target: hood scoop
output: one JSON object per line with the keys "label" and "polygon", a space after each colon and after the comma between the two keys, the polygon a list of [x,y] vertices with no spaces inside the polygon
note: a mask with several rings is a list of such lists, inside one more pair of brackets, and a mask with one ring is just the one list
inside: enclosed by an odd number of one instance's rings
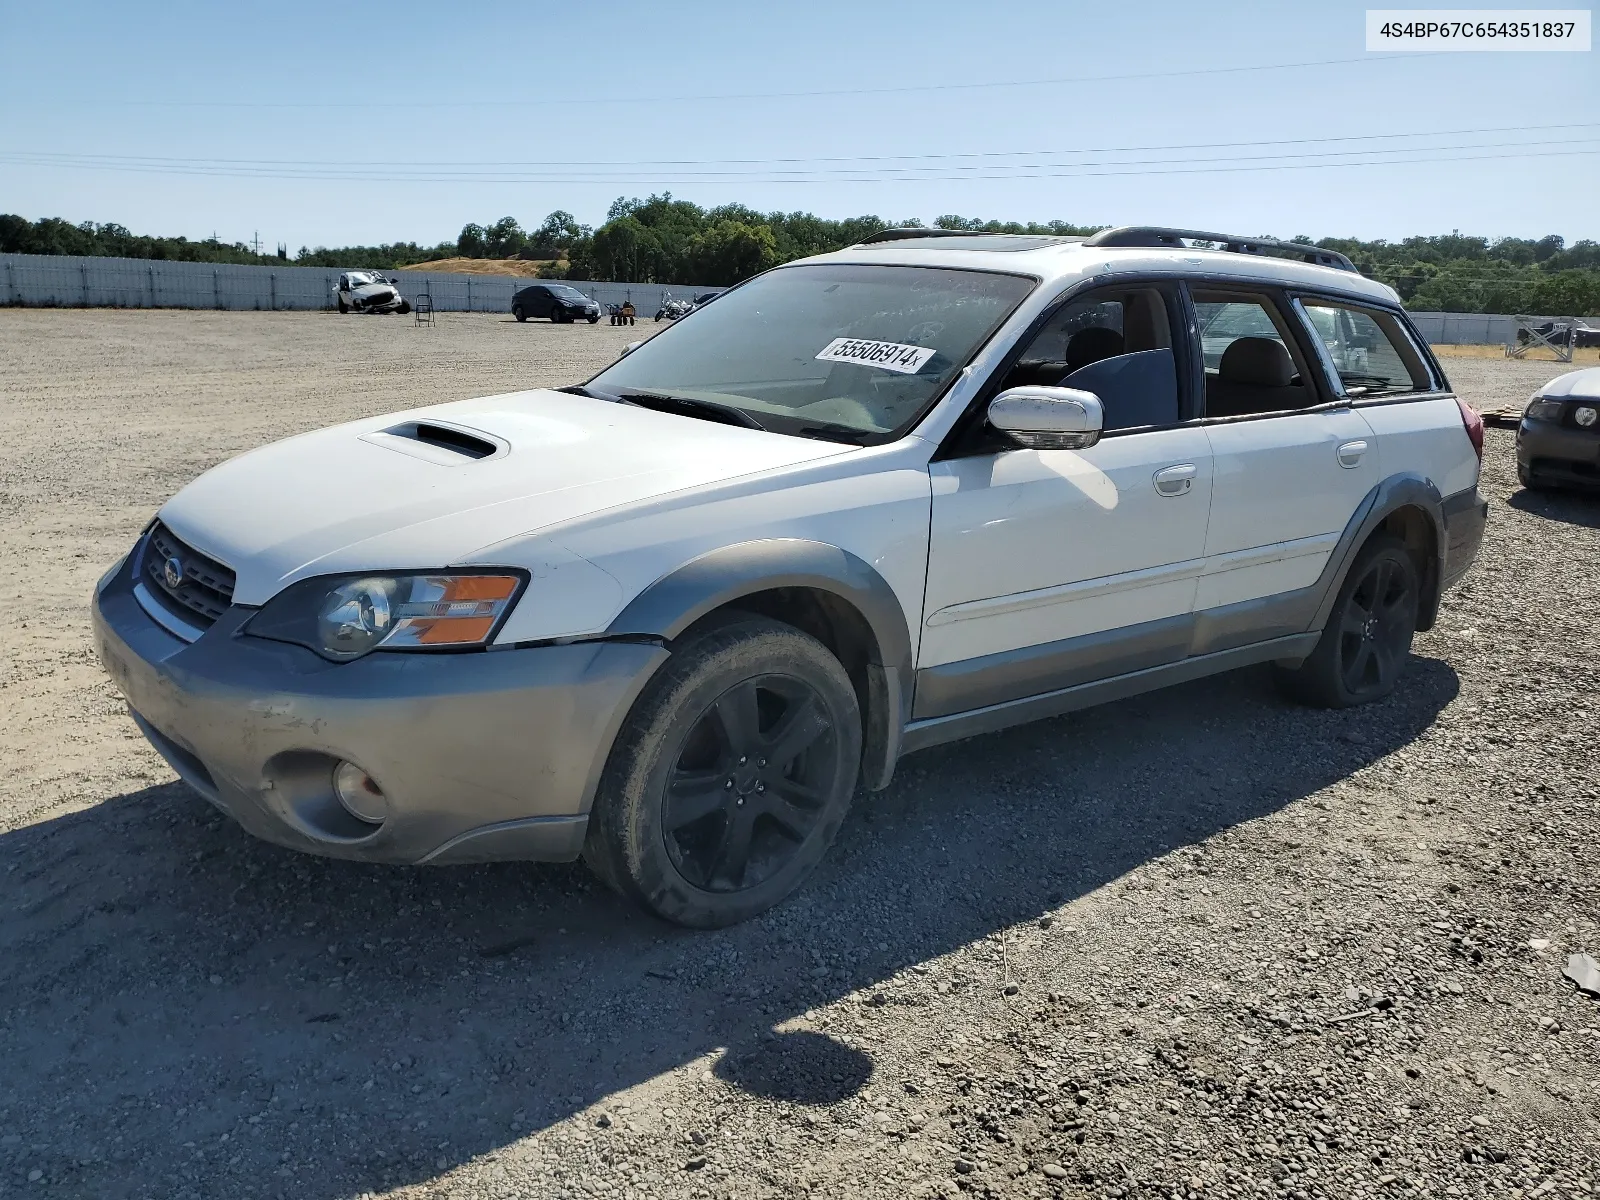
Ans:
{"label": "hood scoop", "polygon": [[438,420],[422,420],[405,422],[360,436],[363,441],[443,466],[460,466],[487,459],[502,457],[509,452],[509,444],[476,430]]}

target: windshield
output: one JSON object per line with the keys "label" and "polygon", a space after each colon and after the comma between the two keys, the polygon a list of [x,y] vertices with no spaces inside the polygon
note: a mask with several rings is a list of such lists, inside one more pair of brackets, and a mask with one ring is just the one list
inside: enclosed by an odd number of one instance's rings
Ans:
{"label": "windshield", "polygon": [[550,287],[549,291],[555,296],[562,299],[588,302],[587,297],[571,287],[562,286],[558,287]]}
{"label": "windshield", "polygon": [[663,394],[740,409],[773,431],[823,436],[836,431],[851,440],[881,441],[909,429],[1035,284],[1032,279],[994,273],[896,266],[814,265],[777,269],[725,294],[632,352],[592,380],[590,390],[621,396],[631,391]]}
{"label": "windshield", "polygon": [[354,287],[375,283],[382,283],[387,282],[380,274],[368,272],[353,272],[348,275],[349,286]]}

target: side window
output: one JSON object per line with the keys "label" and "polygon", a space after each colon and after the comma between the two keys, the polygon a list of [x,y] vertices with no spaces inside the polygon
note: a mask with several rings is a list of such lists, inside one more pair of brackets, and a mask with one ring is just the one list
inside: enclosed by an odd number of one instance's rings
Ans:
{"label": "side window", "polygon": [[1162,288],[1125,288],[1098,289],[1063,306],[1037,334],[1002,382],[1002,388],[1035,385],[1073,387],[1095,393],[1102,401],[1106,431],[1175,424],[1180,417],[1178,375],[1173,346],[1173,308]]}
{"label": "side window", "polygon": [[1345,395],[1360,396],[1430,390],[1433,386],[1431,374],[1396,317],[1387,313],[1319,300],[1302,300],[1301,305],[1324,350]]}
{"label": "side window", "polygon": [[1193,294],[1204,366],[1204,412],[1207,417],[1251,415],[1293,410],[1318,403],[1318,395],[1302,372],[1300,353],[1284,317],[1273,300],[1266,295],[1197,290]]}

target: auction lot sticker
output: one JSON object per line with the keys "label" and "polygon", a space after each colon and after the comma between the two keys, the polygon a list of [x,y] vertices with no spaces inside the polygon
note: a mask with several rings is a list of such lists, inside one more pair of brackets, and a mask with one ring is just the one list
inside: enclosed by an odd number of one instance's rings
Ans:
{"label": "auction lot sticker", "polygon": [[1366,10],[1366,49],[1370,51],[1547,51],[1591,51],[1591,10]]}
{"label": "auction lot sticker", "polygon": [[914,374],[937,352],[932,348],[888,342],[840,337],[833,340],[814,358],[819,361],[830,361],[872,366],[901,373]]}

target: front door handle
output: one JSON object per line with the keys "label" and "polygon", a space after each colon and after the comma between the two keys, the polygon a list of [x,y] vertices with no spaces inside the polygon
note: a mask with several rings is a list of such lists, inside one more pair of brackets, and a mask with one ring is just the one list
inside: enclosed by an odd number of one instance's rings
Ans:
{"label": "front door handle", "polygon": [[1368,448],[1368,443],[1364,440],[1352,440],[1339,445],[1336,452],[1337,459],[1341,468],[1352,469],[1359,465]]}
{"label": "front door handle", "polygon": [[1181,464],[1168,467],[1155,473],[1153,480],[1155,488],[1160,495],[1167,497],[1176,497],[1188,493],[1197,474],[1197,467],[1193,464]]}

